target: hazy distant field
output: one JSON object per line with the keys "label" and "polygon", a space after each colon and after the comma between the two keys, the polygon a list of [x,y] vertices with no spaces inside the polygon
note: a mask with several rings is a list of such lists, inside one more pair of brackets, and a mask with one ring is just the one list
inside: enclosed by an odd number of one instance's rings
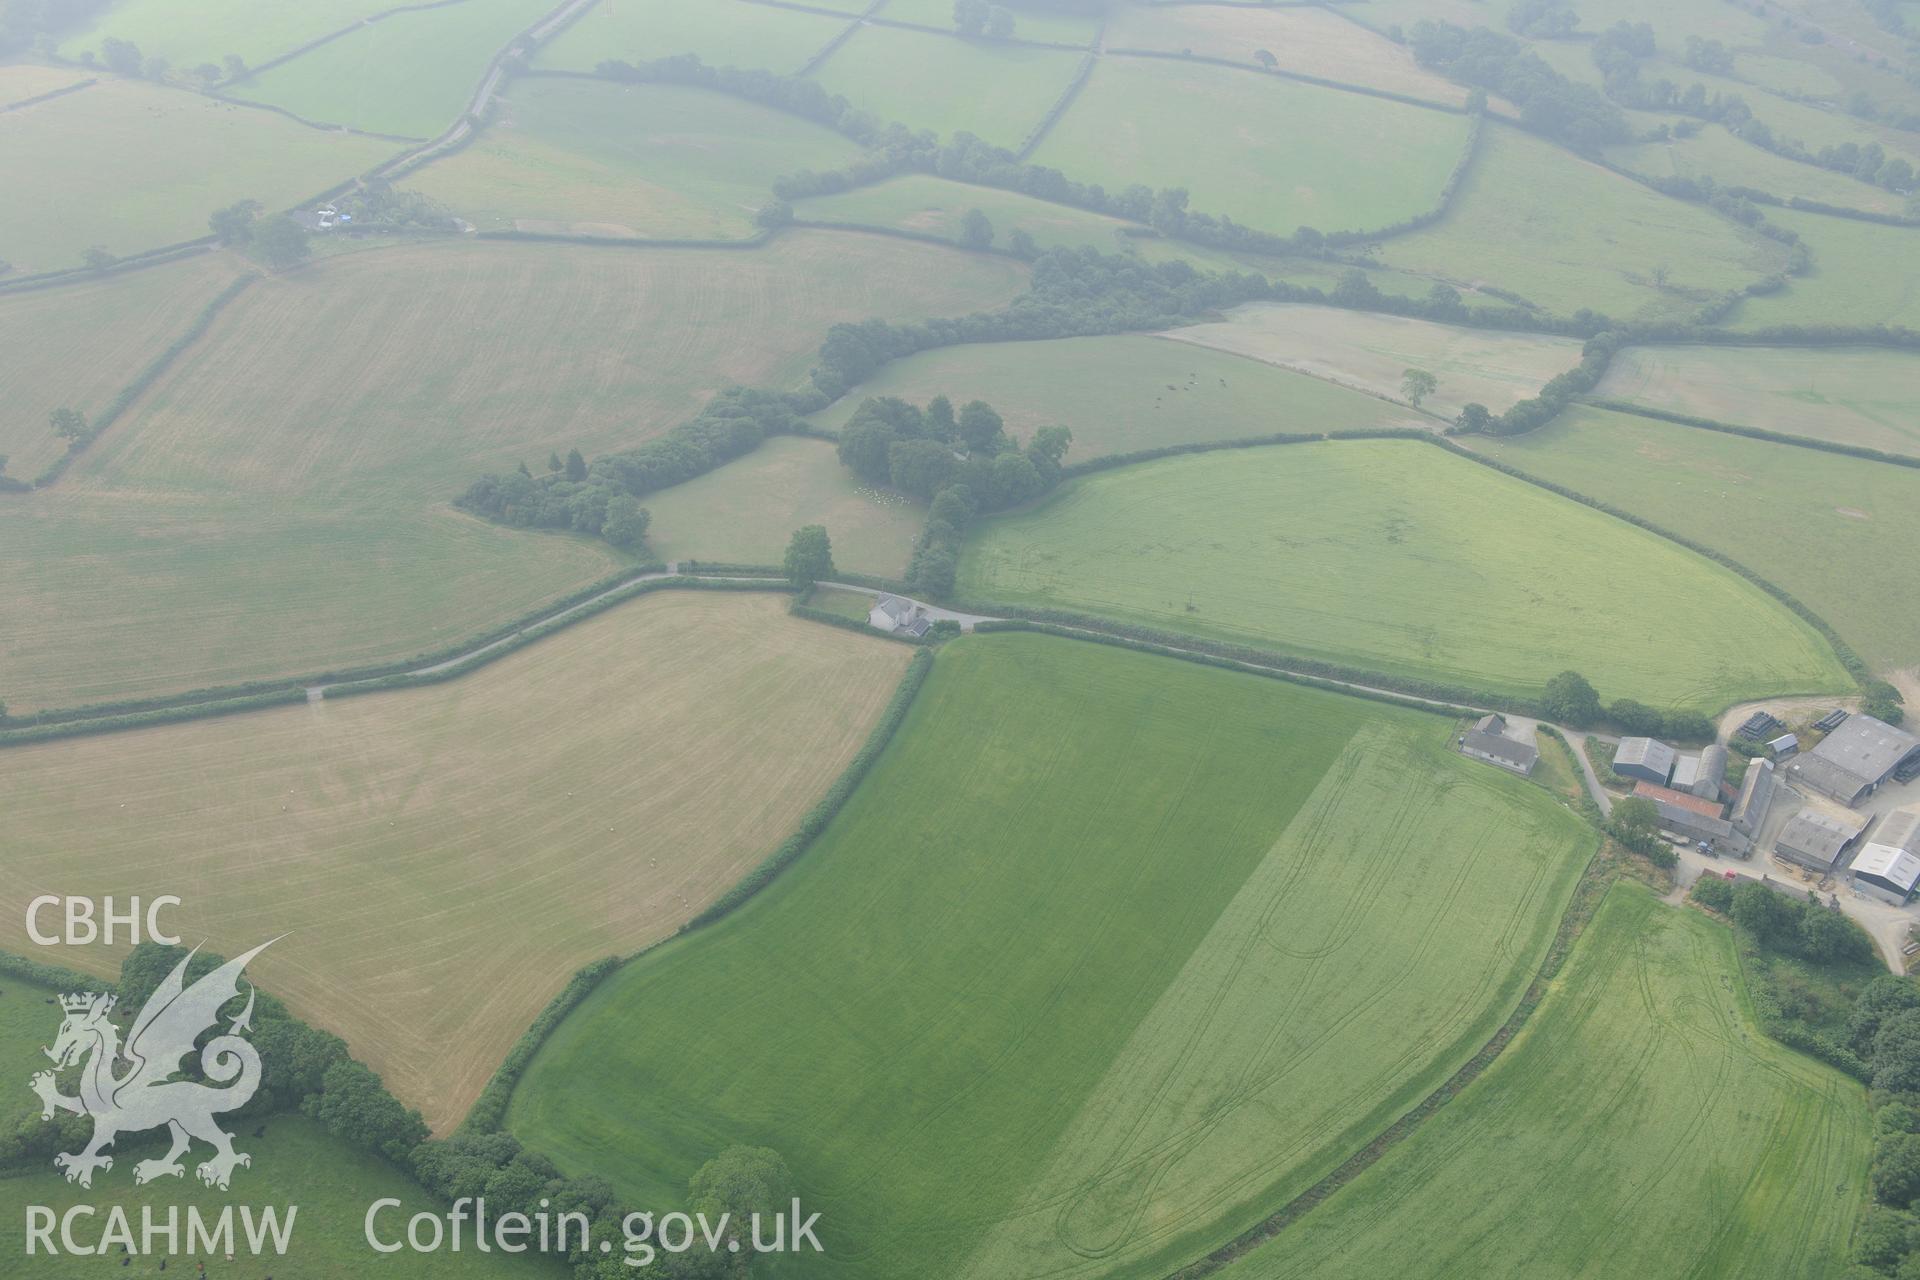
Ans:
{"label": "hazy distant field", "polygon": [[1920,252],[1920,229],[1885,226],[1797,211],[1769,210],[1769,220],[1798,233],[1814,252],[1813,268],[1807,275],[1791,277],[1787,288],[1774,295],[1747,300],[1732,319],[1733,328],[1759,328],[1782,324],[1920,326],[1920,289],[1909,266]]}
{"label": "hazy distant field", "polygon": [[1402,378],[1410,366],[1436,375],[1438,388],[1423,404],[1426,409],[1452,418],[1466,402],[1481,402],[1496,413],[1536,393],[1546,381],[1580,363],[1579,341],[1536,335],[1503,334],[1399,317],[1294,304],[1252,304],[1235,309],[1225,321],[1172,329],[1166,336],[1308,372],[1396,400],[1403,399]]}
{"label": "hazy distant field", "polygon": [[[135,1186],[129,1158],[99,1176],[91,1190],[67,1183],[50,1163],[30,1175],[0,1179],[0,1250],[15,1258],[24,1256],[27,1242],[23,1228],[27,1205],[45,1206],[62,1215],[73,1206],[99,1206],[94,1217],[75,1218],[76,1241],[91,1244],[106,1225],[107,1205],[125,1207],[138,1241],[143,1206],[153,1209],[155,1223],[164,1229],[170,1207],[182,1214],[178,1250],[168,1275],[196,1276],[187,1247],[186,1205],[196,1205],[210,1218],[234,1203],[266,1208],[298,1205],[288,1253],[226,1263],[217,1252],[208,1258],[208,1274],[271,1275],[277,1280],[341,1280],[346,1277],[395,1275],[410,1280],[565,1280],[571,1273],[558,1261],[474,1249],[470,1231],[461,1252],[406,1253],[403,1271],[368,1247],[363,1224],[369,1205],[383,1197],[402,1200],[406,1210],[392,1210],[378,1220],[383,1234],[390,1223],[399,1237],[411,1213],[438,1207],[410,1178],[381,1157],[355,1149],[297,1113],[269,1118],[264,1136],[253,1137],[251,1123],[238,1136],[236,1148],[254,1157],[252,1165],[235,1173],[231,1192],[204,1187],[193,1175]],[[37,1254],[28,1266],[35,1280],[96,1279],[103,1275],[157,1275],[157,1265],[148,1257],[123,1271],[107,1257]],[[44,1040],[58,1024],[43,1022],[34,1034]],[[130,1155],[137,1138],[121,1143]],[[159,1235],[155,1247],[165,1251],[165,1235]]]}
{"label": "hazy distant field", "polygon": [[[1708,295],[1740,287],[1785,265],[1783,249],[1697,207],[1664,197],[1518,130],[1490,125],[1480,156],[1449,215],[1436,226],[1384,242],[1379,256],[1387,265],[1429,271],[1459,284],[1491,283],[1563,315],[1586,306],[1620,318],[1691,315]],[[1655,285],[1655,272],[1664,267],[1669,275],[1665,289]]]}
{"label": "hazy distant field", "polygon": [[1838,207],[1898,214],[1904,203],[1900,196],[1850,176],[1775,155],[1739,139],[1720,127],[1707,127],[1693,138],[1607,148],[1607,157],[1624,168],[1653,177],[1707,177],[1724,186],[1753,186],[1783,199],[1802,198]]}
{"label": "hazy distant field", "polygon": [[1466,89],[1418,65],[1409,50],[1329,10],[1310,7],[1269,9],[1247,6],[1194,6],[1121,7],[1109,22],[1105,38],[1107,49],[1140,49],[1221,58],[1256,66],[1255,51],[1271,52],[1282,70],[1458,105],[1465,100]]}
{"label": "hazy distant field", "polygon": [[393,6],[390,0],[312,0],[300,4],[262,3],[257,0],[120,0],[105,8],[91,24],[61,41],[62,55],[75,58],[83,51],[98,52],[104,38],[117,38],[134,42],[144,55],[165,57],[179,73],[203,63],[221,64],[228,54],[238,55],[246,64],[254,66]]}
{"label": "hazy distant field", "polygon": [[[1100,22],[1097,17],[1058,13],[1023,6],[1010,9],[1016,21],[1015,39],[1082,45],[1089,45],[1099,30]],[[949,31],[954,30],[953,9],[950,0],[886,0],[878,15],[882,18],[914,23]],[[838,0],[824,7],[847,9],[856,12],[865,11],[863,0]]]}
{"label": "hazy distant field", "polygon": [[1575,408],[1547,428],[1510,440],[1478,443],[1490,456],[1634,512],[1723,553],[1784,588],[1828,620],[1869,664],[1882,669],[1920,664],[1920,597],[1914,592],[1911,550],[1920,539],[1920,470],[1761,442],[1589,408]]}
{"label": "hazy distant field", "polygon": [[1122,233],[1134,223],[997,189],[970,185],[922,174],[911,174],[834,195],[804,199],[795,203],[796,216],[806,221],[887,227],[959,242],[966,213],[978,207],[988,218],[995,232],[994,244],[1004,249],[1013,230],[1024,229],[1041,249],[1091,247],[1103,253],[1123,252],[1129,243]]}
{"label": "hazy distant field", "polygon": [[[133,81],[105,78],[91,88],[0,116],[0,171],[10,178],[0,185],[0,255],[20,273],[78,266],[85,250],[96,245],[121,256],[207,235],[207,215],[244,197],[278,208],[349,177],[394,153],[393,143],[315,131],[268,112]],[[54,182],[65,198],[48,198]]]}
{"label": "hazy distant field", "polygon": [[1920,401],[1920,355],[1879,349],[1681,346],[1628,348],[1618,353],[1594,394],[1674,412],[1790,434],[1920,456],[1920,418],[1913,410]]}
{"label": "hazy distant field", "polygon": [[1047,135],[1032,160],[1117,190],[1138,182],[1154,188],[1186,187],[1194,208],[1284,235],[1306,224],[1327,232],[1382,227],[1430,209],[1461,155],[1467,131],[1466,118],[1375,98],[1200,64],[1109,57],[1103,60],[1066,114]]}
{"label": "hazy distant field", "polygon": [[199,255],[183,261],[52,290],[22,292],[0,296],[0,348],[9,354],[0,364],[0,455],[10,458],[6,474],[28,482],[65,451],[66,442],[50,431],[49,414],[55,408],[72,407],[93,422],[117,395],[194,320],[200,310],[245,268],[227,255]]}
{"label": "hazy distant field", "polygon": [[1300,444],[1152,462],[1075,481],[1032,510],[981,524],[961,558],[959,595],[968,601],[1071,610],[1398,675],[1530,695],[1568,666],[1583,671],[1607,697],[1630,696],[1656,706],[1714,710],[1765,693],[1844,689],[1843,670],[1813,630],[1738,576],[1647,532],[1416,441]]}
{"label": "hazy distant field", "polygon": [[1395,1275],[1502,1276],[1735,1276],[1757,1280],[1831,1280],[1847,1273],[1848,1241],[1864,1204],[1871,1129],[1864,1087],[1768,1038],[1755,1023],[1728,929],[1696,912],[1664,906],[1637,884],[1615,886],[1537,1013],[1485,1075],[1344,1189],[1223,1274],[1231,1280],[1366,1280]]}
{"label": "hazy distant field", "polygon": [[552,0],[464,0],[458,5],[401,14],[371,24],[231,87],[234,97],[276,105],[308,120],[384,133],[430,138],[449,127],[464,111],[494,54],[517,32],[530,26],[554,7]]}
{"label": "hazy distant field", "polygon": [[[7,751],[0,786],[8,822],[0,946],[25,949],[24,903],[37,892],[179,894],[201,936],[227,955],[292,930],[255,964],[261,983],[314,1023],[337,1032],[440,1130],[457,1122],[515,1039],[576,968],[600,956],[630,952],[673,931],[775,848],[863,742],[910,656],[906,647],[789,618],[785,595],[677,592],[626,603],[451,683]],[[98,972],[114,972],[118,953],[90,947],[62,959]]]}
{"label": "hazy distant field", "polygon": [[837,569],[895,578],[903,572],[925,516],[925,507],[894,492],[869,489],[839,462],[833,444],[812,439],[776,437],[748,455],[696,479],[647,496],[643,502],[652,514],[648,545],[664,561],[695,559],[757,564],[781,564],[791,532],[804,525],[821,524],[828,528]]}
{"label": "hazy distant field", "polygon": [[764,69],[781,74],[795,74],[849,25],[850,20],[734,0],[618,0],[613,4],[598,3],[542,48],[535,65],[591,72],[599,62],[613,58],[636,63],[684,53],[695,53],[711,65]]}
{"label": "hazy distant field", "polygon": [[502,108],[502,120],[476,143],[407,178],[405,184],[435,198],[482,229],[518,229],[652,238],[741,239],[754,233],[754,212],[769,201],[772,178],[800,168],[834,169],[859,156],[856,145],[822,127],[725,95],[669,85],[629,85],[554,79],[531,79],[516,83]]}
{"label": "hazy distant field", "polygon": [[888,365],[875,377],[814,418],[821,426],[837,431],[867,396],[894,395],[922,404],[943,393],[957,404],[984,398],[1002,414],[1013,434],[1025,439],[1043,425],[1066,425],[1075,433],[1067,462],[1144,449],[1280,433],[1313,433],[1387,426],[1430,425],[1431,420],[1357,391],[1246,359],[1141,334],[1019,343],[975,344],[923,353]]}
{"label": "hazy distant field", "polygon": [[0,64],[0,106],[5,106],[70,86],[90,77],[90,73],[79,67],[57,67],[26,63]]}
{"label": "hazy distant field", "polygon": [[1162,1276],[1309,1184],[1457,1067],[1508,1013],[1534,966],[1593,838],[1545,793],[1447,751],[1446,721],[1184,663],[1047,637],[983,635],[948,646],[889,750],[807,857],[741,913],[614,976],[560,1026],[515,1092],[509,1127],[569,1170],[594,1169],[639,1203],[673,1203],[689,1172],[728,1142],[753,1142],[783,1151],[821,1220],[827,1254],[795,1272],[843,1277]]}
{"label": "hazy distant field", "polygon": [[962,129],[1008,149],[1018,148],[1068,86],[1082,56],[1074,52],[981,41],[897,28],[864,25],[812,75],[819,83],[886,121],[898,121],[916,129],[929,129],[945,138]]}
{"label": "hazy distant field", "polygon": [[11,609],[0,639],[8,702],[17,710],[167,692],[409,656],[460,640],[596,580],[617,564],[606,544],[483,524],[446,506],[480,472],[543,465],[550,450],[594,453],[638,443],[681,423],[728,382],[789,387],[802,381],[832,321],[959,314],[1001,305],[1022,286],[1019,263],[879,237],[793,232],[761,251],[642,251],[469,242],[428,244],[347,255],[252,287],[156,388],[50,492],[0,503],[0,579]]}

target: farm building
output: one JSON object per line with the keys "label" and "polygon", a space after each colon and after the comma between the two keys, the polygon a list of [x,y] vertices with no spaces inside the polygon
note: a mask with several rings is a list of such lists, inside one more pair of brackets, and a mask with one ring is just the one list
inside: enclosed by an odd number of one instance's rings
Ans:
{"label": "farm building", "polygon": [[1789,778],[1818,793],[1852,806],[1883,785],[1905,762],[1920,758],[1920,738],[1872,717],[1855,714],[1812,749],[1784,766]]}
{"label": "farm building", "polygon": [[1715,815],[1701,812],[1696,806],[1703,803],[1692,797],[1685,797],[1691,804],[1684,805],[1667,799],[1649,796],[1654,802],[1659,815],[1659,826],[1662,831],[1692,840],[1710,842],[1733,854],[1745,857],[1750,843],[1731,824]]}
{"label": "farm building", "polygon": [[1789,733],[1776,738],[1766,744],[1772,758],[1777,761],[1783,761],[1797,755],[1800,748],[1799,740],[1796,735]]}
{"label": "farm building", "polygon": [[1817,810],[1803,809],[1783,829],[1776,841],[1774,854],[1782,860],[1824,874],[1832,871],[1842,856],[1864,832],[1864,824],[1838,818]]}
{"label": "farm building", "polygon": [[1920,879],[1920,856],[1903,849],[1878,843],[1870,843],[1860,853],[1852,865],[1853,886],[1856,890],[1896,905],[1903,905],[1911,898]]}
{"label": "farm building", "polygon": [[923,607],[909,600],[890,594],[882,594],[869,611],[869,624],[877,629],[893,634],[903,634],[917,638],[925,635],[932,623]]}
{"label": "farm building", "polygon": [[1723,815],[1723,807],[1716,801],[1709,801],[1677,789],[1642,781],[1635,785],[1635,795],[1654,800],[1658,804],[1682,809],[1700,816],[1718,819]]}
{"label": "farm building", "polygon": [[1506,735],[1507,726],[1503,717],[1493,714],[1482,718],[1474,727],[1459,739],[1459,748],[1462,753],[1524,776],[1529,775],[1537,763],[1538,751],[1532,744],[1519,741]]}
{"label": "farm building", "polygon": [[1727,758],[1726,749],[1716,744],[1707,748],[1700,755],[1685,755],[1677,757],[1669,784],[1674,790],[1686,792],[1696,797],[1719,802]]}
{"label": "farm building", "polygon": [[1665,786],[1669,781],[1675,765],[1676,753],[1671,747],[1657,740],[1644,737],[1629,737],[1621,739],[1613,764],[1614,772],[1624,777]]}
{"label": "farm building", "polygon": [[1774,795],[1775,767],[1771,761],[1757,759],[1750,762],[1740,793],[1730,813],[1730,820],[1736,828],[1749,837],[1755,836],[1766,819]]}

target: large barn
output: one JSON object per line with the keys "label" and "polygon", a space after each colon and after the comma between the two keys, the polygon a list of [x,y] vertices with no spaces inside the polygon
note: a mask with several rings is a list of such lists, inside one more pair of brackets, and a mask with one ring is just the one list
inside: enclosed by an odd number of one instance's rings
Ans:
{"label": "large barn", "polygon": [[1749,837],[1756,837],[1770,809],[1774,794],[1775,767],[1771,761],[1756,759],[1750,762],[1738,797],[1729,816],[1733,825]]}
{"label": "large barn", "polygon": [[1776,857],[1820,874],[1832,872],[1844,854],[1865,831],[1864,821],[1844,820],[1831,814],[1813,809],[1804,809],[1790,821],[1777,838],[1774,851]]}
{"label": "large barn", "polygon": [[1790,779],[1813,791],[1849,805],[1855,805],[1882,786],[1904,762],[1920,757],[1920,737],[1864,714],[1852,716],[1812,749],[1782,765]]}
{"label": "large barn", "polygon": [[1625,778],[1651,782],[1664,787],[1668,783],[1676,762],[1676,753],[1673,748],[1657,740],[1645,737],[1626,737],[1619,742],[1612,767],[1615,773]]}

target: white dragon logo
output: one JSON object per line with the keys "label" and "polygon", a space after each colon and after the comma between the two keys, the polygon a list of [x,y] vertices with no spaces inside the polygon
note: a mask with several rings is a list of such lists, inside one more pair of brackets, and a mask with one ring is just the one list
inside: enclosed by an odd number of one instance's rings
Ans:
{"label": "white dragon logo", "polygon": [[[215,1156],[196,1167],[203,1183],[226,1190],[235,1166],[250,1165],[250,1156],[234,1151],[231,1137],[213,1120],[216,1113],[235,1110],[253,1098],[262,1077],[258,1051],[237,1033],[250,1028],[255,992],[249,983],[247,1006],[223,1035],[214,1036],[200,1051],[201,1072],[223,1089],[175,1077],[202,1033],[216,1026],[222,1008],[240,995],[238,980],[247,963],[272,943],[268,943],[218,967],[188,988],[184,980],[192,952],[159,985],[131,1026],[124,1049],[111,1018],[115,997],[90,993],[61,996],[65,1017],[53,1047],[43,1049],[56,1068],[38,1073],[28,1082],[43,1102],[42,1120],[53,1119],[56,1109],[93,1118],[95,1131],[83,1152],[56,1154],[53,1162],[69,1181],[89,1188],[95,1169],[112,1169],[112,1157],[101,1153],[118,1135],[167,1126],[173,1145],[163,1158],[142,1160],[134,1168],[136,1184],[185,1173],[179,1160],[196,1138],[215,1147]],[[90,1055],[81,1071],[77,1098],[59,1094],[55,1075]],[[124,1059],[128,1069],[116,1076],[114,1067]]]}

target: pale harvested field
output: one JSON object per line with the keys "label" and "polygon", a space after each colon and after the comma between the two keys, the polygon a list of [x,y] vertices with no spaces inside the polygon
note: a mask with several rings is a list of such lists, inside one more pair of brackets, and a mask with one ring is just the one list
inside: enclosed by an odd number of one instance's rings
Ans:
{"label": "pale harvested field", "polygon": [[1594,394],[1656,409],[1790,434],[1920,456],[1920,355],[1895,351],[1863,349],[1670,346],[1628,348],[1617,355]]}
{"label": "pale harvested field", "polygon": [[8,475],[29,481],[65,451],[65,443],[50,432],[49,412],[62,406],[76,409],[93,421],[125,386],[189,326],[204,306],[246,268],[228,255],[199,255],[180,262],[58,288],[0,295],[0,349],[8,354],[0,363],[0,455],[9,456]]}
{"label": "pale harvested field", "polygon": [[0,599],[8,600],[8,625],[0,628],[0,693],[17,711],[139,697],[404,658],[455,642],[588,585],[617,566],[606,544],[481,524],[447,506],[475,476],[579,448],[586,456],[639,443],[678,425],[725,385],[792,386],[803,380],[829,324],[878,315],[900,320],[994,309],[1019,292],[1026,270],[1011,261],[874,236],[796,232],[754,252],[641,251],[589,247],[446,243],[351,254],[251,286],[145,400],[77,463],[57,488],[0,505]]}
{"label": "pale harvested field", "polygon": [[[721,894],[783,839],[855,753],[898,683],[909,649],[787,617],[785,596],[678,592],[625,604],[450,684],[12,750],[0,770],[0,801],[9,832],[0,853],[0,946],[25,952],[24,904],[37,894],[178,894],[181,936],[229,954],[288,932],[255,966],[260,982],[311,1021],[339,1034],[441,1132],[458,1122],[511,1044],[577,968],[601,955],[630,953],[666,935]],[[63,958],[103,975],[115,973],[121,950],[89,946]]]}
{"label": "pale harvested field", "polygon": [[69,86],[87,78],[88,73],[78,68],[64,68],[25,63],[0,65],[0,107],[15,103]]}
{"label": "pale harvested field", "polygon": [[1263,9],[1248,7],[1181,5],[1122,8],[1108,24],[1104,43],[1109,50],[1138,49],[1222,58],[1255,66],[1254,51],[1263,49],[1273,54],[1280,69],[1449,104],[1463,103],[1467,90],[1418,65],[1410,50],[1334,13],[1316,8]]}
{"label": "pale harvested field", "polygon": [[1401,401],[1404,370],[1414,366],[1436,375],[1438,389],[1422,403],[1425,409],[1452,417],[1466,402],[1480,402],[1496,413],[1536,393],[1546,381],[1580,363],[1581,343],[1572,339],[1496,333],[1407,318],[1339,310],[1300,304],[1252,304],[1231,310],[1228,320],[1170,330],[1165,337],[1217,349],[1323,378]]}

